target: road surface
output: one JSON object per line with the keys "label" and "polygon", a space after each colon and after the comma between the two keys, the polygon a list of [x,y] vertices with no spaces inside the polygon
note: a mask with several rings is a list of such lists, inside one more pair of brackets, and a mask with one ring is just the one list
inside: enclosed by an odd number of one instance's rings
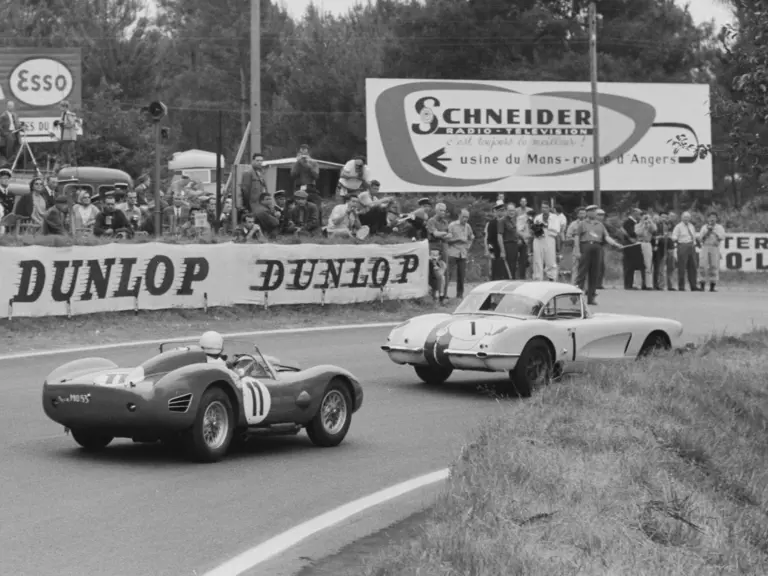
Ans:
{"label": "road surface", "polygon": [[[0,405],[0,420],[7,426],[0,440],[0,573],[18,576],[154,576],[199,574],[270,537],[340,505],[402,481],[448,466],[476,424],[503,412],[505,406],[477,390],[476,383],[492,383],[500,378],[458,373],[442,388],[431,389],[419,384],[411,368],[394,366],[378,348],[389,329],[357,329],[347,331],[275,335],[260,345],[270,354],[305,365],[332,362],[345,367],[360,377],[365,387],[365,402],[343,444],[335,449],[318,449],[305,436],[259,440],[220,463],[211,465],[191,464],[158,446],[117,441],[102,454],[90,455],[81,452],[63,430],[44,416],[40,403],[42,378],[54,367],[75,357],[61,355],[23,360],[0,361],[0,380],[4,397]],[[689,340],[697,340],[715,331],[742,332],[755,325],[768,326],[768,310],[763,292],[681,293],[608,291],[600,295],[598,311],[634,313],[672,317],[684,322]],[[104,354],[121,365],[136,365],[155,351],[154,347],[110,350]],[[375,521],[365,529],[376,530]]]}

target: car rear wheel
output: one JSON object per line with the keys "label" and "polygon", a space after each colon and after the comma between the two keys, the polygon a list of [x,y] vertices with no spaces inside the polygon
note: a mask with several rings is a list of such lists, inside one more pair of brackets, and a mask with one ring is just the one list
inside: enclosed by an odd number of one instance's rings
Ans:
{"label": "car rear wheel", "polygon": [[110,444],[114,437],[108,435],[86,430],[71,429],[72,438],[83,448],[88,451],[97,451],[103,449]]}
{"label": "car rear wheel", "polygon": [[416,366],[415,371],[418,377],[425,383],[429,385],[438,385],[443,384],[451,375],[454,369],[450,368],[446,368],[426,366]]}
{"label": "car rear wheel", "polygon": [[326,389],[317,412],[306,428],[308,436],[315,445],[322,447],[333,447],[339,445],[346,435],[351,424],[353,405],[351,396],[345,383],[337,379],[333,379]]}
{"label": "car rear wheel", "polygon": [[202,396],[194,423],[186,438],[186,446],[191,457],[200,462],[218,462],[226,455],[234,433],[234,413],[228,396],[221,388],[210,388]]}
{"label": "car rear wheel", "polygon": [[554,369],[552,356],[549,347],[545,341],[540,338],[535,338],[527,343],[514,369],[509,373],[513,388],[521,397],[530,397],[534,390],[549,383],[552,379]]}

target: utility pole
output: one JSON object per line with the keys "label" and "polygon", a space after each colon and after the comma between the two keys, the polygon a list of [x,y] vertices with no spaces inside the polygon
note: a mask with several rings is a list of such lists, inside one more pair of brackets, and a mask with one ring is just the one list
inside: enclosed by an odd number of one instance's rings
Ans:
{"label": "utility pole", "polygon": [[599,206],[601,205],[601,193],[600,170],[601,161],[600,156],[599,136],[598,93],[598,72],[597,49],[597,10],[595,2],[591,2],[589,6],[589,45],[592,107],[593,129],[593,184],[594,190],[593,203]]}
{"label": "utility pole", "polygon": [[250,117],[251,121],[250,138],[250,156],[257,152],[261,152],[261,80],[260,76],[261,66],[261,57],[260,42],[261,38],[260,27],[261,23],[260,4],[260,0],[251,0],[250,61]]}

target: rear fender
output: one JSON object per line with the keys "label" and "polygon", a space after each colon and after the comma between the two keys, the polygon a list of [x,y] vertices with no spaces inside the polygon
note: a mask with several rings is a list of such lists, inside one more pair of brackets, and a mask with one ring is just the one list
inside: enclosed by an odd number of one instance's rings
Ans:
{"label": "rear fender", "polygon": [[335,378],[342,378],[348,385],[348,389],[352,397],[354,412],[361,407],[363,399],[363,389],[358,379],[349,371],[333,365],[318,365],[296,373],[284,376],[297,384],[296,390],[304,389],[308,391],[312,400],[308,408],[301,411],[314,415],[318,408],[327,385]]}
{"label": "rear fender", "polygon": [[165,400],[189,393],[193,395],[189,411],[196,414],[203,394],[214,383],[224,388],[233,403],[233,410],[237,416],[238,426],[245,426],[246,423],[242,407],[242,392],[234,383],[229,371],[220,365],[214,364],[192,364],[166,374],[155,383],[156,395]]}
{"label": "rear fender", "polygon": [[107,359],[96,357],[89,357],[72,361],[64,364],[55,369],[47,376],[46,381],[51,384],[57,384],[67,380],[75,379],[85,375],[111,369],[118,368],[118,365]]}

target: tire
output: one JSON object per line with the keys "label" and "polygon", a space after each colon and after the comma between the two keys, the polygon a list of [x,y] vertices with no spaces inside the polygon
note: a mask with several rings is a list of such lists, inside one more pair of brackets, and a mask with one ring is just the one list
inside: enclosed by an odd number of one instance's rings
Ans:
{"label": "tire", "polygon": [[638,354],[638,358],[643,358],[651,355],[657,352],[664,351],[668,351],[671,347],[668,339],[664,333],[656,331],[652,333],[647,337]]}
{"label": "tire", "polygon": [[80,430],[72,429],[71,432],[73,438],[81,447],[87,451],[98,451],[103,449],[110,444],[114,437],[108,435],[86,430]]}
{"label": "tire", "polygon": [[429,385],[441,385],[449,378],[453,371],[453,368],[437,368],[426,366],[416,366],[415,371],[418,377],[425,383]]}
{"label": "tire", "polygon": [[522,397],[527,398],[531,396],[534,390],[544,385],[548,385],[552,380],[554,369],[552,356],[548,345],[542,338],[534,338],[526,344],[516,366],[510,373],[513,389]]}
{"label": "tire", "polygon": [[345,437],[351,424],[353,405],[351,396],[345,383],[337,378],[333,378],[326,389],[317,412],[306,427],[307,435],[316,446],[323,447],[334,447],[339,445]]}
{"label": "tire", "polygon": [[234,433],[236,424],[232,407],[228,395],[220,388],[215,387],[207,389],[201,399],[193,425],[186,435],[185,442],[189,456],[196,461],[208,463],[220,461],[227,453]]}

